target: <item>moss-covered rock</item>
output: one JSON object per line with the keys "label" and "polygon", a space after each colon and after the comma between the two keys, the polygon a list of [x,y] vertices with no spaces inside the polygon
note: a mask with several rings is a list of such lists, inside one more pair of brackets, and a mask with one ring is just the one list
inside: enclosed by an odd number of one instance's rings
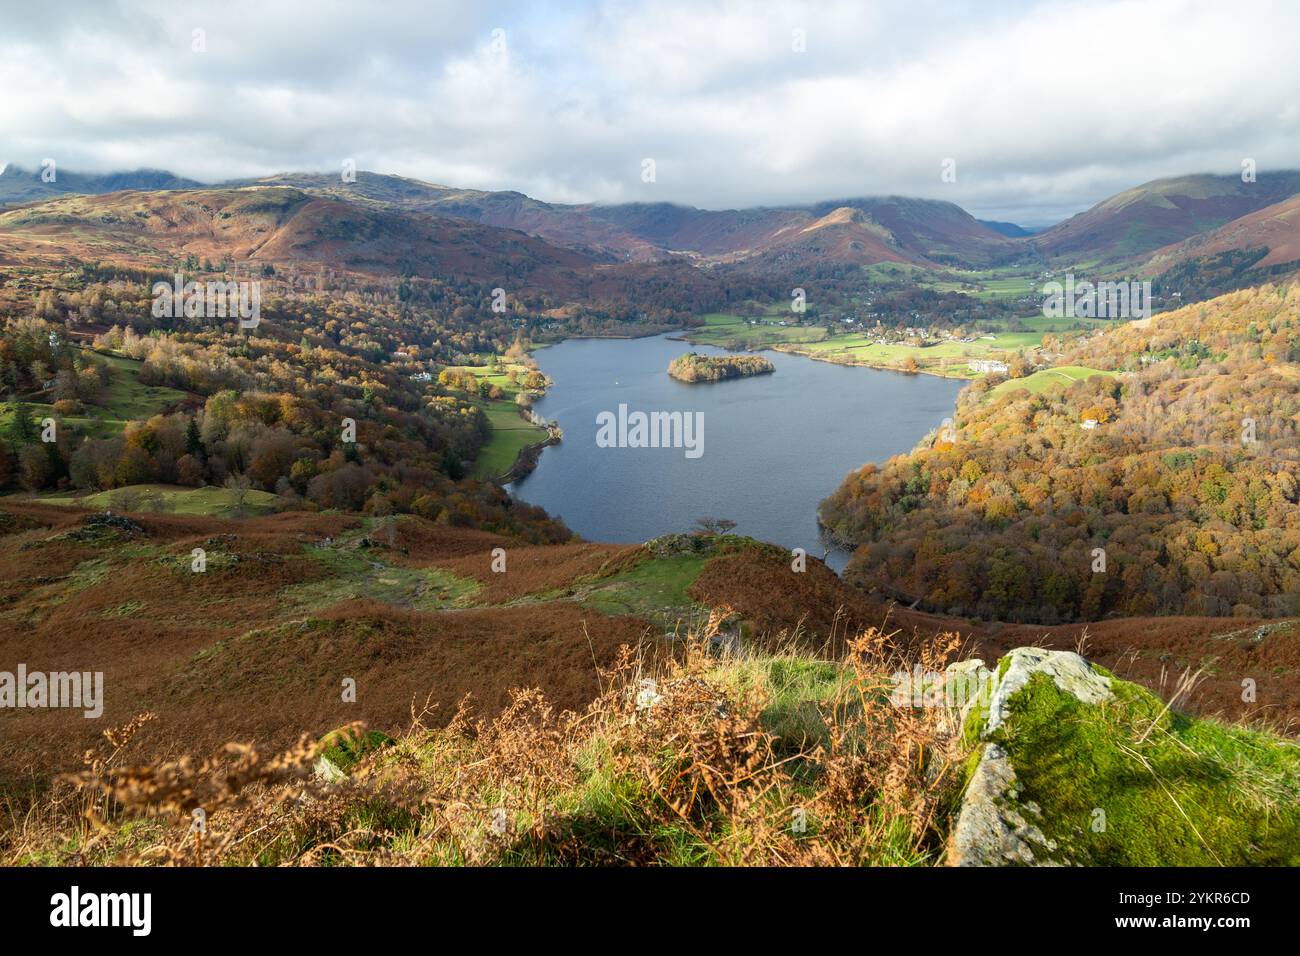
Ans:
{"label": "moss-covered rock", "polygon": [[1300,749],[1294,741],[1173,711],[1148,690],[1121,680],[1073,653],[1021,647],[1002,660],[985,718],[977,708],[970,709],[965,730],[979,740],[953,839],[950,861],[959,865],[1300,865]]}
{"label": "moss-covered rock", "polygon": [[[394,742],[392,738],[380,732],[371,730],[357,730],[352,727],[346,727],[330,732],[321,738],[317,770],[318,775],[328,778],[334,778],[338,775],[346,774],[361,758]],[[329,766],[323,767],[319,761],[325,761]]]}

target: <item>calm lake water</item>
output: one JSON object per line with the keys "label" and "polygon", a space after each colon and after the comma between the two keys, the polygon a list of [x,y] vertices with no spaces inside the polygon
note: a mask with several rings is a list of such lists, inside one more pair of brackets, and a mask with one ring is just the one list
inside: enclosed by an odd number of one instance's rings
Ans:
{"label": "calm lake water", "polygon": [[[543,507],[587,540],[628,543],[689,529],[701,515],[737,521],[736,532],[791,548],[802,547],[818,558],[827,547],[816,520],[817,505],[855,468],[910,450],[924,434],[952,415],[961,381],[818,362],[800,356],[763,352],[777,368],[774,374],[714,383],[683,384],[666,375],[669,361],[688,350],[718,356],[726,350],[657,337],[627,340],[571,340],[535,352],[536,360],[555,384],[534,408],[544,417],[560,422],[564,441],[543,451],[536,471],[510,487],[515,497]],[[683,448],[597,447],[598,413],[617,413],[621,403],[630,411],[703,413],[702,455],[688,459]],[[832,549],[826,563],[841,570],[849,555]]]}

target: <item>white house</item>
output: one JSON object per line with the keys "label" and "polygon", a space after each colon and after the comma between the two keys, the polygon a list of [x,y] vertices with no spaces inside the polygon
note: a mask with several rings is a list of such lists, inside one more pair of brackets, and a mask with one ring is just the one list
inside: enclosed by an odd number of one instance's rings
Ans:
{"label": "white house", "polygon": [[1008,365],[1004,362],[992,360],[974,360],[969,363],[969,369],[975,372],[990,373],[1006,373],[1008,370]]}

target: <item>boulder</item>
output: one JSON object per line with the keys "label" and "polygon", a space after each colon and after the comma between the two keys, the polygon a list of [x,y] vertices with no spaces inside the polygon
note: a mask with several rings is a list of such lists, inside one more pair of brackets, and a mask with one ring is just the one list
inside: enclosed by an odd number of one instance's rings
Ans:
{"label": "boulder", "polygon": [[[1034,801],[1022,801],[1016,775],[1005,748],[989,740],[1010,718],[1009,701],[1027,687],[1034,674],[1044,674],[1062,691],[1089,705],[1111,698],[1110,679],[1076,653],[1033,647],[1017,648],[1001,660],[987,703],[969,695],[960,695],[960,721],[967,735],[978,734],[977,761],[968,783],[952,840],[949,863],[960,866],[1033,865],[1056,865],[1063,862],[1058,843],[1044,834],[1040,825],[1042,810]],[[982,677],[983,665],[979,660],[962,662],[948,669],[947,682]]]}
{"label": "boulder", "polygon": [[[945,687],[946,704],[962,717],[961,739],[971,747],[964,797],[950,839],[949,862],[956,865],[1205,866],[1300,865],[1300,750],[1291,739],[1258,729],[1180,713],[1147,688],[1118,678],[1075,653],[1024,646],[999,660],[991,681],[972,701]],[[977,662],[966,662],[944,676],[955,684],[984,674]]]}

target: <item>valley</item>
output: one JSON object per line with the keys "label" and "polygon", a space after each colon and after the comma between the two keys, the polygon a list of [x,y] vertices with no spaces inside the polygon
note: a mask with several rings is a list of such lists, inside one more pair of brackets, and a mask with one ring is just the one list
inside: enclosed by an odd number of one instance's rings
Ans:
{"label": "valley", "polygon": [[[219,851],[238,864],[348,858],[515,862],[534,850],[551,862],[745,862],[747,850],[726,834],[760,833],[761,859],[926,864],[960,860],[957,806],[990,739],[1011,746],[1040,802],[1066,814],[1069,791],[1053,791],[1038,739],[995,736],[978,713],[920,707],[895,723],[874,709],[914,663],[943,676],[1044,648],[1081,654],[1115,686],[1124,721],[1079,724],[1119,766],[1131,750],[1156,763],[1181,796],[1209,801],[1203,774],[1237,774],[1258,805],[1291,806],[1288,750],[1300,709],[1300,434],[1300,340],[1287,173],[1253,193],[1218,177],[1180,177],[1139,186],[1044,231],[994,229],[951,203],[883,196],[747,210],[704,210],[666,204],[559,204],[360,171],[355,184],[306,173],[206,185],[156,172],[122,180],[73,176],[52,192],[10,166],[0,177],[0,662],[104,674],[103,723],[30,707],[4,713],[5,805],[49,815],[0,832],[2,858],[19,863],[139,861],[152,847],[194,863],[163,821],[115,816],[105,835],[69,838],[60,787],[108,726],[133,728],[113,760],[155,771],[236,740],[287,753],[307,734],[310,779],[360,787],[395,816],[343,852],[333,848],[361,814]],[[826,831],[789,843],[749,802],[708,806],[672,789],[648,755],[712,714],[745,715],[724,750],[761,739],[776,813],[802,801],[821,807]],[[1186,851],[1184,843],[1057,840],[1088,863],[1239,860],[1250,840],[1284,863],[1291,816],[1254,818]],[[487,812],[499,793],[527,828],[555,819],[511,848],[424,809],[409,818],[389,784],[417,764],[477,788],[461,768],[511,766],[473,791],[406,779],[428,799]],[[1152,280],[1155,314],[1107,319],[1046,314],[1044,286],[1076,272],[1092,281]],[[156,310],[154,286],[180,274],[204,283],[259,283],[260,320]],[[861,797],[901,826],[865,837],[854,828],[862,808],[822,787],[847,767],[885,794],[901,785],[921,818],[879,796]],[[834,721],[869,735],[891,727],[883,752],[931,754],[932,776],[861,764]],[[1037,693],[1023,699],[1034,735],[1077,704]],[[1160,796],[1115,797],[1127,833]],[[627,440],[636,413],[663,428],[649,442]],[[601,775],[601,747],[638,756]],[[713,756],[699,750],[684,764],[707,781]],[[697,356],[681,381],[665,372],[686,350]],[[545,753],[549,770],[517,761]]]}

